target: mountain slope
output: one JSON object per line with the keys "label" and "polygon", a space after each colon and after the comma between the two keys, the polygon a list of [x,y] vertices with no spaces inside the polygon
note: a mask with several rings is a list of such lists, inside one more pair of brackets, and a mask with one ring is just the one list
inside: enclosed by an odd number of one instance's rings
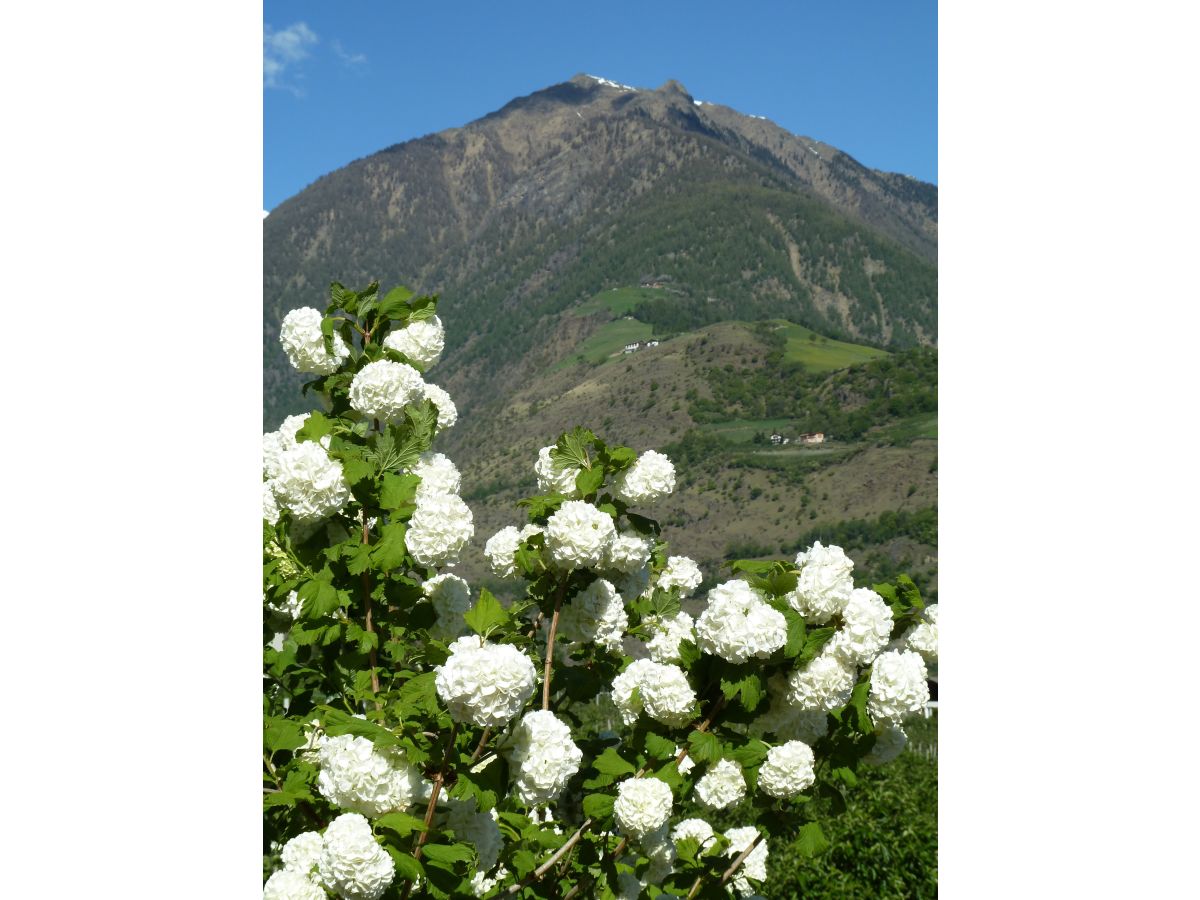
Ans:
{"label": "mountain slope", "polygon": [[299,382],[277,348],[278,323],[290,307],[322,304],[329,280],[361,284],[373,278],[441,294],[449,346],[435,377],[454,394],[465,414],[483,413],[529,379],[569,355],[590,326],[560,315],[605,288],[636,283],[644,274],[667,275],[675,288],[668,300],[642,314],[663,335],[731,319],[785,318],[830,336],[891,348],[936,343],[936,187],[868,169],[836,149],[719,105],[697,102],[675,81],[652,91],[627,89],[586,76],[520,98],[476,122],[388,148],[326,176],[277,208],[264,222],[264,363],[265,423],[272,428],[285,413],[306,407],[297,399]]}

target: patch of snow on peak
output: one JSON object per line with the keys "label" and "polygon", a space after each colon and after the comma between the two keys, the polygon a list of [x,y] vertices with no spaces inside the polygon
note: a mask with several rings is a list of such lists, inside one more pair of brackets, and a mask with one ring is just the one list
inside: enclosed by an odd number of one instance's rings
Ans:
{"label": "patch of snow on peak", "polygon": [[762,120],[767,120],[767,117],[759,115],[748,114],[750,118],[752,118]]}
{"label": "patch of snow on peak", "polygon": [[618,83],[614,81],[593,75],[588,74],[585,76],[601,84],[613,87],[621,90],[632,91],[636,91],[636,88],[626,85]]}

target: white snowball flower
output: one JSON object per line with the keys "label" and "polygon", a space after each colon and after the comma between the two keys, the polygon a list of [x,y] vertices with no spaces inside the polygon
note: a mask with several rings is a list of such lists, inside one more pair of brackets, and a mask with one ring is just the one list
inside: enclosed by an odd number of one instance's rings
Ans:
{"label": "white snowball flower", "polygon": [[281,853],[281,859],[285,869],[296,871],[306,875],[310,874],[316,867],[324,848],[324,838],[320,833],[313,831],[302,833],[288,841],[283,847]]}
{"label": "white snowball flower", "polygon": [[408,763],[400,751],[381,751],[367,738],[347,734],[325,738],[317,752],[317,763],[320,769],[317,782],[318,791],[332,803],[346,810],[372,816],[378,816],[391,811],[402,810],[418,800],[423,790],[420,772]]}
{"label": "white snowball flower", "polygon": [[735,663],[741,663],[752,657],[765,658],[786,644],[787,636],[787,624],[783,615],[763,601],[746,582],[735,580],[714,587],[708,594],[708,605],[695,624],[696,642],[700,650]]}
{"label": "white snowball flower", "polygon": [[882,654],[874,661],[871,674],[867,711],[876,725],[886,722],[897,724],[907,715],[920,711],[929,700],[926,666],[921,656],[913,651],[889,651]]}
{"label": "white snowball flower", "polygon": [[795,561],[800,570],[796,589],[787,595],[789,605],[805,617],[807,622],[814,624],[824,624],[844,609],[854,588],[852,575],[853,563],[841,548],[833,545],[824,548],[818,540],[809,550],[798,554]]}
{"label": "white snowball flower", "polygon": [[289,869],[282,869],[272,874],[265,884],[263,890],[263,900],[326,900],[327,895],[324,889],[314,880],[300,871]]}
{"label": "white snowball flower", "polygon": [[588,503],[576,500],[568,500],[549,518],[545,528],[546,542],[553,562],[565,569],[572,569],[597,566],[601,563],[609,546],[616,536],[616,532],[612,517]]}
{"label": "white snowball flower", "polygon": [[698,842],[702,851],[715,839],[715,832],[711,825],[705,820],[698,818],[688,818],[679,822],[671,833],[672,840],[677,844],[687,838],[692,838]]}
{"label": "white snowball flower", "polygon": [[628,617],[621,597],[610,582],[604,579],[597,579],[562,607],[559,620],[559,632],[566,641],[581,642],[596,642],[607,651],[620,654],[622,648],[622,638],[629,625]]}
{"label": "white snowball flower", "polygon": [[670,617],[649,616],[644,622],[654,633],[646,647],[653,661],[661,663],[678,663],[680,659],[680,645],[684,640],[695,641],[694,621],[690,615],[681,611]]}
{"label": "white snowball flower", "polygon": [[493,812],[478,812],[476,800],[473,798],[466,801],[451,800],[445,825],[455,833],[455,841],[470,843],[475,849],[477,871],[485,873],[494,867],[499,858],[503,842],[502,836]]}
{"label": "white snowball flower", "polygon": [[435,668],[435,685],[438,696],[448,709],[452,718],[460,722],[469,722],[482,727],[500,727],[510,721],[535,691],[536,671],[529,657],[515,646],[481,641],[477,636],[466,636],[455,641],[449,646],[450,656],[444,664]]}
{"label": "white snowball flower", "polygon": [[661,827],[647,835],[641,841],[641,849],[649,864],[644,876],[647,883],[659,884],[672,874],[677,856],[675,845],[669,835],[668,824],[664,823]]}
{"label": "white snowball flower", "polygon": [[438,316],[434,315],[426,319],[411,322],[404,327],[390,332],[384,340],[384,347],[399,352],[415,363],[427,369],[437,361],[444,348],[444,328]]}
{"label": "white snowball flower", "polygon": [[350,813],[339,816],[327,828],[325,834],[325,848],[319,862],[319,875],[325,887],[346,900],[378,900],[392,882],[396,868],[391,857],[375,839],[368,821],[361,815]]}
{"label": "white snowball flower", "polygon": [[456,407],[447,391],[435,384],[427,383],[424,386],[424,397],[433,403],[437,411],[437,422],[436,431],[440,432],[454,426],[457,421],[457,411]]}
{"label": "white snowball flower", "polygon": [[424,582],[422,589],[425,595],[429,598],[438,618],[431,632],[433,636],[444,639],[450,639],[458,637],[466,627],[463,616],[471,607],[470,585],[462,578],[446,572]]}
{"label": "white snowball flower", "polygon": [[425,451],[412,469],[412,473],[418,476],[421,480],[416,492],[418,503],[422,496],[433,494],[458,494],[461,484],[461,475],[454,463],[445,455],[439,452]]}
{"label": "white snowball flower", "polygon": [[455,494],[418,495],[416,509],[411,518],[405,540],[408,550],[420,565],[439,567],[457,563],[461,552],[474,533],[473,514],[465,502]]}
{"label": "white snowball flower", "polygon": [[934,603],[927,607],[924,612],[924,617],[926,621],[918,623],[907,632],[904,638],[907,648],[920,653],[925,660],[930,663],[937,663],[938,653],[938,626],[937,622],[938,604]]}
{"label": "white snowball flower", "polygon": [[671,494],[675,487],[675,472],[673,464],[665,455],[653,450],[648,450],[639,456],[633,464],[617,476],[613,486],[615,494],[622,500],[631,505],[646,505],[655,503]]}
{"label": "white snowball flower", "polygon": [[538,459],[534,466],[539,492],[544,494],[555,493],[561,494],[570,498],[577,498],[579,494],[575,482],[580,469],[574,466],[567,466],[560,471],[556,467],[550,454],[554,447],[549,446],[539,449]]}
{"label": "white snowball flower", "polygon": [[[297,446],[296,434],[303,426],[310,414],[300,414],[287,417],[277,431],[264,434],[262,439],[263,447],[263,478],[272,478],[279,474],[279,458],[283,451]],[[330,444],[330,435],[321,437],[320,442],[327,450]]]}
{"label": "white snowball flower", "polygon": [[[745,898],[752,896],[755,892],[748,879],[753,879],[762,883],[767,877],[766,863],[768,856],[767,840],[764,836],[747,856],[733,877],[732,883],[739,896]],[[731,859],[736,859],[754,840],[760,834],[753,825],[725,830],[724,835],[730,842],[724,854]]]}
{"label": "white snowball flower", "polygon": [[822,651],[826,654],[837,656],[850,665],[869,665],[889,641],[893,624],[893,613],[882,597],[870,589],[860,588],[854,590],[842,614],[844,623]]}
{"label": "white snowball flower", "polygon": [[[682,775],[686,775],[695,767],[696,763],[690,755],[685,757],[677,763],[677,770]],[[677,759],[680,747],[676,746],[675,753]]]}
{"label": "white snowball flower", "polygon": [[907,735],[900,726],[889,724],[885,724],[875,731],[876,741],[872,748],[864,758],[864,762],[877,766],[884,765],[894,760],[900,755],[907,743]]}
{"label": "white snowball flower", "polygon": [[369,363],[356,373],[349,388],[349,400],[352,408],[367,418],[388,421],[402,417],[406,405],[419,402],[425,395],[425,386],[418,371],[408,364],[385,359]]}
{"label": "white snowball flower", "polygon": [[526,714],[513,732],[513,743],[508,754],[513,770],[514,785],[518,798],[528,806],[547,804],[557,799],[571,777],[578,772],[583,754],[572,740],[570,728],[549,710],[535,710]]}
{"label": "white snowball flower", "polygon": [[653,541],[634,532],[621,532],[616,534],[606,553],[603,563],[605,569],[628,574],[637,572],[644,568],[649,560],[653,549]]}
{"label": "white snowball flower", "polygon": [[292,366],[300,372],[321,375],[331,375],[349,355],[350,351],[342,337],[335,330],[332,340],[334,352],[332,356],[326,351],[321,330],[322,313],[316,309],[304,307],[289,312],[282,321],[280,336],[281,344]]}
{"label": "white snowball flower", "polygon": [[739,765],[729,759],[721,759],[715,765],[711,766],[705,775],[695,784],[695,793],[697,801],[707,807],[717,810],[726,808],[739,802],[745,797],[747,786]]}
{"label": "white snowball flower", "polygon": [[263,519],[271,525],[275,525],[278,521],[280,513],[273,489],[270,482],[263,482]]}
{"label": "white snowball flower", "polygon": [[344,478],[341,463],[329,457],[325,449],[315,442],[302,442],[280,453],[279,474],[269,482],[280,507],[290,510],[298,523],[311,525],[344,508],[351,499],[350,489]]}
{"label": "white snowball flower", "polygon": [[797,709],[827,712],[845,705],[849,700],[857,679],[857,669],[836,656],[825,652],[815,658],[802,670],[795,670],[789,674],[787,702]]}
{"label": "white snowball flower", "polygon": [[759,770],[758,786],[764,793],[777,798],[789,798],[797,795],[815,783],[814,755],[810,746],[802,741],[794,740],[769,749],[765,760]]}
{"label": "white snowball flower", "polygon": [[477,869],[471,880],[471,888],[476,897],[485,897],[488,893],[508,879],[509,873],[505,866],[500,866],[493,876],[488,876],[484,869]]}
{"label": "white snowball flower", "polygon": [[[613,680],[612,697],[625,725],[633,725],[642,709],[653,718],[671,727],[686,725],[692,720],[696,696],[683,671],[676,666],[662,664],[646,659],[636,660]],[[639,693],[636,703],[633,696],[635,688]]]}
{"label": "white snowball flower", "polygon": [[514,526],[506,526],[488,540],[484,549],[484,555],[492,572],[503,579],[513,576],[516,571],[515,556],[521,544],[531,536],[542,533],[542,529],[535,525],[528,525],[519,530]]}
{"label": "white snowball flower", "polygon": [[616,823],[626,835],[635,840],[640,840],[666,824],[671,812],[673,799],[671,789],[665,782],[653,777],[627,778],[619,783],[613,810]]}
{"label": "white snowball flower", "polygon": [[673,588],[679,588],[679,597],[684,598],[690,597],[703,580],[702,574],[696,562],[688,557],[680,556],[670,556],[656,583],[657,587],[667,591]]}

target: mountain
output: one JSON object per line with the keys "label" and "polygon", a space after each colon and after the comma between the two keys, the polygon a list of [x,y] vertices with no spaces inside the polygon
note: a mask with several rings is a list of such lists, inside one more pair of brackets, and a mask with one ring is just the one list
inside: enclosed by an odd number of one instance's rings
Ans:
{"label": "mountain", "polygon": [[[532,481],[530,455],[566,426],[607,422],[605,437],[642,448],[721,441],[723,407],[735,438],[710,452],[699,484],[686,477],[669,516],[691,526],[696,555],[713,562],[732,550],[783,546],[804,529],[930,509],[936,504],[936,444],[928,434],[929,409],[936,410],[936,360],[937,324],[937,188],[906,176],[869,169],[827,143],[790,133],[766,119],[696,99],[675,80],[647,91],[582,74],[521,98],[474,122],[390,147],[324,176],[264,218],[264,427],[273,430],[287,413],[310,409],[278,345],[279,322],[291,307],[325,305],[329,281],[361,286],[372,280],[439,294],[448,347],[430,377],[452,393],[461,414],[444,447],[461,466],[483,539],[515,516],[511,500]],[[794,431],[827,427],[853,436],[820,464],[805,456],[797,467],[747,442],[771,421]],[[885,404],[899,375],[929,383],[911,408]],[[771,507],[768,541],[747,514],[783,493]],[[705,484],[740,478],[739,494],[703,497]],[[624,343],[651,338],[661,344],[622,358]],[[745,536],[717,527],[738,514],[747,525]],[[877,487],[868,497],[849,486],[860,475]],[[778,406],[777,397],[809,396],[823,400]],[[903,550],[931,556],[928,540]],[[895,367],[878,378],[870,367]]]}

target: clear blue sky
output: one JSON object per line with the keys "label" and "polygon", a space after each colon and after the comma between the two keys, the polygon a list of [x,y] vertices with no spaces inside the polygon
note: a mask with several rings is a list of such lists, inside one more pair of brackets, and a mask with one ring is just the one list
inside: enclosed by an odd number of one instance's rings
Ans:
{"label": "clear blue sky", "polygon": [[461,0],[446,4],[349,0],[341,3],[264,0],[264,209],[268,210],[328,172],[392,144],[471,121],[523,95],[585,72],[634,86],[653,88],[674,77],[698,99],[725,104],[745,113],[763,115],[792,132],[809,136],[844,150],[868,166],[937,182],[937,5],[933,0],[862,2],[754,2],[740,5],[694,0],[690,2],[480,2]]}

